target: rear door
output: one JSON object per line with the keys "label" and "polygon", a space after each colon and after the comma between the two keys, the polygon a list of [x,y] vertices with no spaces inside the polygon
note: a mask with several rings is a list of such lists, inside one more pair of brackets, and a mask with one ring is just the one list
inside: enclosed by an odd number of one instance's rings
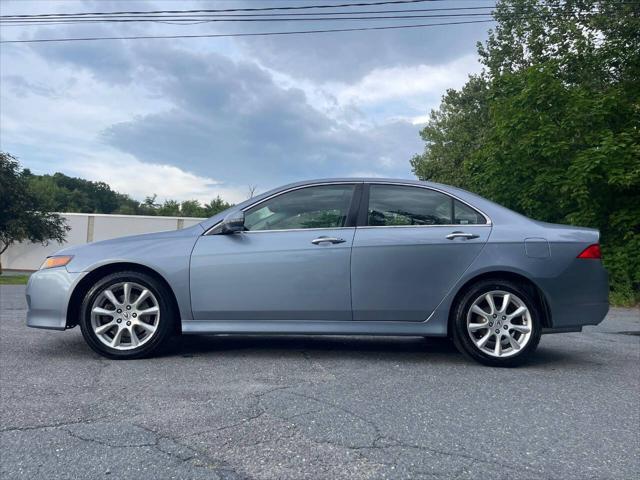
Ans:
{"label": "rear door", "polygon": [[468,205],[440,191],[426,187],[382,183],[365,186],[360,217],[354,238],[351,263],[353,320],[425,321],[431,313],[480,252],[487,240],[491,229],[487,218]]}

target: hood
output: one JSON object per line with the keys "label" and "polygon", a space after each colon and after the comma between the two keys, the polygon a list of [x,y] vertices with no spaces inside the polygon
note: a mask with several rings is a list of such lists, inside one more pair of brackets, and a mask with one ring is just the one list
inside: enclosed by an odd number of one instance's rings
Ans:
{"label": "hood", "polygon": [[192,226],[177,230],[162,231],[156,232],[118,237],[79,245],[69,246],[58,251],[53,255],[75,255],[88,248],[115,246],[126,244],[135,244],[139,242],[145,242],[158,239],[180,238],[198,236],[203,233],[203,228],[200,223]]}

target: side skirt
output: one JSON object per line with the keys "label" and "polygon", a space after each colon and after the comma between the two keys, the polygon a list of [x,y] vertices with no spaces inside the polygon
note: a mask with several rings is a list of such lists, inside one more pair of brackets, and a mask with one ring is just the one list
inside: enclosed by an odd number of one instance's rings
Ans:
{"label": "side skirt", "polygon": [[397,322],[375,321],[282,321],[272,320],[260,321],[250,320],[216,321],[202,320],[182,320],[182,334],[272,334],[333,335],[377,335],[400,336],[446,336],[446,325],[442,325],[438,322]]}
{"label": "side skirt", "polygon": [[571,326],[573,327],[569,327],[547,328],[543,328],[542,330],[542,334],[564,333],[578,332],[582,332],[582,326]]}

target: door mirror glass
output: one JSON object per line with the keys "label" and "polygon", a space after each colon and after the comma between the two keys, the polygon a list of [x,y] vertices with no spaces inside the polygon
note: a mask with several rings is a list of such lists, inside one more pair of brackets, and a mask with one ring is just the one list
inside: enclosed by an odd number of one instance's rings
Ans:
{"label": "door mirror glass", "polygon": [[238,212],[233,212],[227,215],[222,222],[220,233],[224,234],[228,234],[244,230],[244,226],[245,218],[243,211],[236,211]]}

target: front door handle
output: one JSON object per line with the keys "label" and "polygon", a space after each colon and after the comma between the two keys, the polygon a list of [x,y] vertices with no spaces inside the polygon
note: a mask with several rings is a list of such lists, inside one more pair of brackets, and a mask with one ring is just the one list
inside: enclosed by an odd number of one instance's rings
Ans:
{"label": "front door handle", "polygon": [[324,243],[326,242],[334,244],[345,243],[343,242],[347,241],[341,238],[322,236],[312,240],[311,243],[315,245],[319,245]]}
{"label": "front door handle", "polygon": [[446,236],[446,239],[450,240],[454,240],[456,238],[474,239],[479,237],[479,235],[471,233],[467,233],[458,231],[456,231]]}

